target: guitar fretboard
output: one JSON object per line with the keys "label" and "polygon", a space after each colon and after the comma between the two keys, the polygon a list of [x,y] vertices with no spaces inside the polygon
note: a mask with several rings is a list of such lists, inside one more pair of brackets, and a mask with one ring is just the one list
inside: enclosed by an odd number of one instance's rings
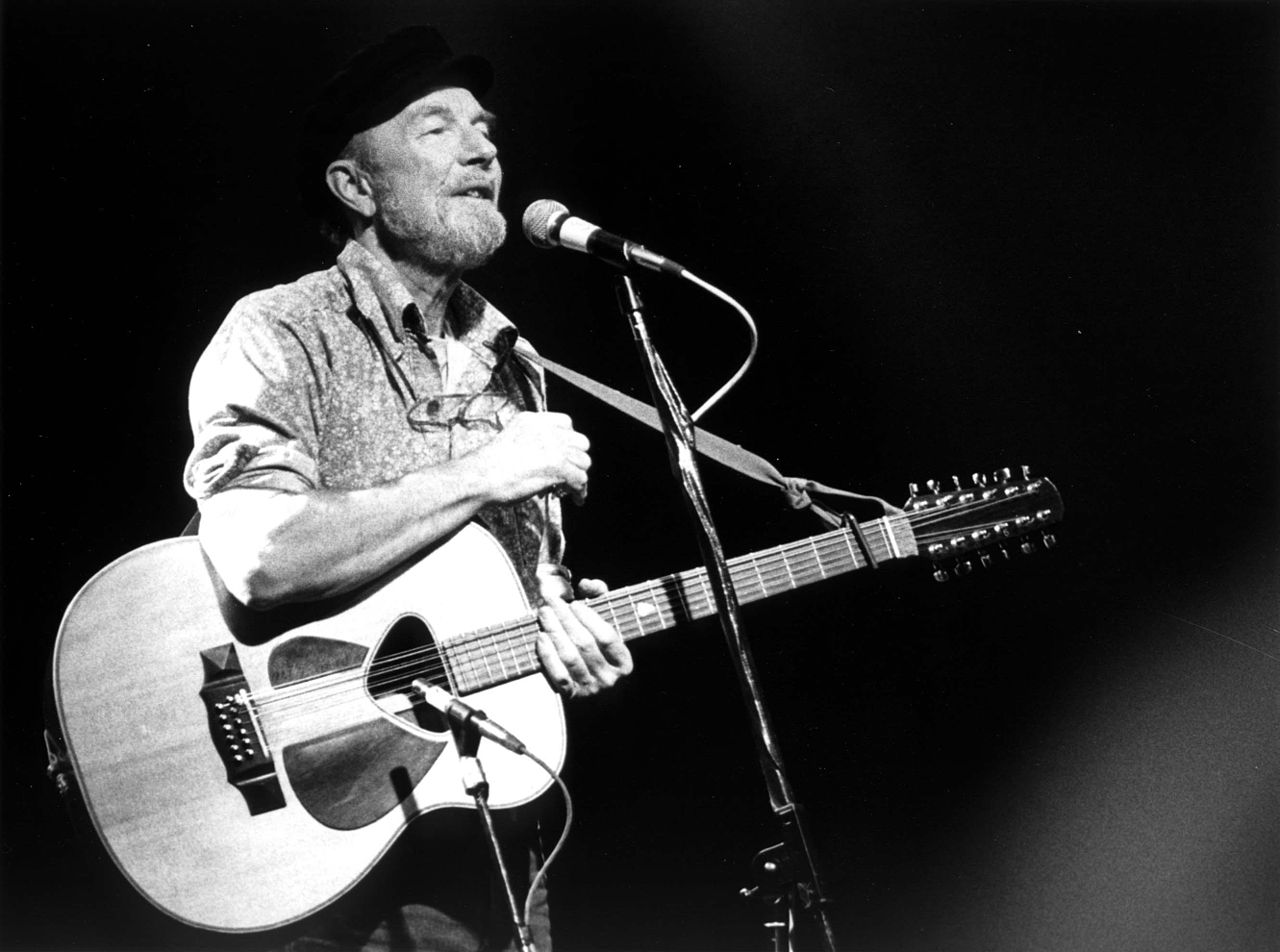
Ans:
{"label": "guitar fretboard", "polygon": [[[851,529],[843,528],[728,560],[730,576],[739,603],[747,604],[865,567],[868,563]],[[701,567],[619,589],[590,600],[588,604],[615,627],[626,641],[718,613],[707,571]],[[539,667],[535,644],[539,628],[535,615],[529,615],[505,624],[475,631],[443,647],[459,693],[470,693],[534,673]],[[905,513],[858,524],[876,562],[917,555],[916,539]]]}

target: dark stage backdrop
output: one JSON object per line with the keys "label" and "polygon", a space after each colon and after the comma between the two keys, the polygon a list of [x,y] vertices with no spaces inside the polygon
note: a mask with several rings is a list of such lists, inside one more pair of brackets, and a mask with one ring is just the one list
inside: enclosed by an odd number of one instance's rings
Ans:
{"label": "dark stage backdrop", "polygon": [[[40,686],[63,607],[95,570],[132,548],[179,532],[192,509],[178,482],[188,443],[185,382],[203,345],[238,296],[326,265],[329,253],[299,212],[290,183],[293,139],[304,100],[353,49],[405,23],[428,22],[495,61],[508,218],[542,196],[672,255],[743,300],[761,324],[762,354],[751,376],[705,423],[796,474],[902,501],[907,482],[1026,463],[1058,482],[1068,511],[1057,550],[940,586],[922,562],[835,582],[744,613],[794,784],[808,810],[841,944],[848,949],[1263,950],[1280,946],[1277,564],[1277,8],[1274,4],[689,2],[5,2],[3,149],[4,347],[3,948],[146,949],[193,943],[79,853],[42,768]],[[638,645],[636,675],[609,696],[571,704],[571,781],[581,820],[553,883],[561,950],[767,948],[759,913],[736,897],[752,857],[774,834],[719,628],[703,624]],[[657,437],[561,386],[554,397],[595,443],[591,501],[569,515],[572,567],[622,584],[695,564],[698,556]],[[576,254],[533,250],[517,231],[475,282],[548,353],[635,394],[644,392],[606,268]],[[660,345],[690,401],[698,402],[737,365],[745,337],[724,306],[653,277],[644,280]],[[728,550],[739,552],[819,531],[812,516],[784,510],[773,492],[709,467],[705,475]]]}

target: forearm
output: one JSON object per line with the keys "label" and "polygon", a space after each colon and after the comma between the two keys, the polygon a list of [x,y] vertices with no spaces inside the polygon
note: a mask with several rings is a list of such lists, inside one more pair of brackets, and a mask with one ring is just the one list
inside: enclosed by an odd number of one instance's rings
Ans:
{"label": "forearm", "polygon": [[377,486],[359,490],[288,492],[233,487],[202,500],[201,539],[212,563],[232,594],[251,607],[266,608],[282,603],[320,598],[350,590],[375,578],[419,550],[456,530],[488,504],[518,502],[563,485],[579,496],[585,493],[589,443],[562,413],[519,413],[495,439],[469,454]]}
{"label": "forearm", "polygon": [[252,489],[230,489],[202,501],[201,540],[212,563],[233,595],[250,607],[260,608],[340,594],[374,579],[419,550],[454,532],[494,498],[489,481],[475,458],[463,457],[382,485],[351,491],[322,490],[298,493]]}

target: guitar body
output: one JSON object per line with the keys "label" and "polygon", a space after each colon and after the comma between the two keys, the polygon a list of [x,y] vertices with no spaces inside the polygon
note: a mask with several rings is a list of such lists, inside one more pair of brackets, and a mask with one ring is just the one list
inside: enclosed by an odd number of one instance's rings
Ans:
{"label": "guitar body", "polygon": [[[249,613],[225,592],[194,538],[171,539],[144,546],[106,567],[81,590],[66,612],[55,649],[52,686],[67,749],[91,820],[122,873],[157,907],[189,925],[229,932],[264,930],[297,921],[346,892],[376,863],[414,816],[443,807],[474,805],[461,785],[451,733],[412,706],[405,687],[414,676],[457,689],[435,653],[463,635],[531,612],[513,567],[496,541],[479,527],[468,526],[443,544],[369,589],[339,601],[264,613]],[[537,673],[468,695],[469,702],[521,737],[530,750],[554,767],[563,766],[566,741],[562,706]],[[533,762],[488,742],[480,746],[495,809],[531,801],[552,782]]]}

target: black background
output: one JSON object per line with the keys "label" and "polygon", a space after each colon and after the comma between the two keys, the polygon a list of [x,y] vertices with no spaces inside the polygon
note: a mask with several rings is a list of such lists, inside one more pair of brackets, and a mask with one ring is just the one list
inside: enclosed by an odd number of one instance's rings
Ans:
{"label": "black background", "polygon": [[[704,424],[800,475],[902,501],[908,481],[1026,463],[1057,481],[1068,511],[1057,550],[940,586],[922,562],[861,575],[748,610],[745,618],[799,798],[807,807],[843,947],[885,949],[1265,949],[1280,946],[1277,570],[1277,7],[1272,4],[671,2],[8,2],[4,5],[3,147],[4,569],[3,945],[8,949],[153,948],[177,942],[149,906],[82,858],[44,773],[39,686],[64,606],[95,570],[133,547],[179,532],[191,509],[178,480],[189,442],[184,389],[197,354],[238,296],[326,265],[328,252],[298,209],[290,182],[293,134],[305,99],[354,49],[405,23],[429,22],[494,61],[508,219],[541,196],[671,255],[742,300],[761,324],[762,354],[749,378]],[[718,627],[704,623],[636,646],[637,673],[609,696],[571,704],[571,769],[580,822],[554,881],[559,949],[765,949],[759,912],[737,898],[753,852],[773,841],[769,813]],[[697,554],[657,437],[561,386],[554,399],[595,442],[591,501],[569,515],[572,567],[622,584],[696,564]],[[531,249],[518,230],[475,282],[548,354],[638,395],[643,389],[606,269],[582,256]],[[705,295],[646,279],[658,341],[691,403],[700,401],[741,359],[744,335],[730,313]],[[705,478],[730,553],[818,532],[813,517],[784,510],[773,492],[709,466]]]}

